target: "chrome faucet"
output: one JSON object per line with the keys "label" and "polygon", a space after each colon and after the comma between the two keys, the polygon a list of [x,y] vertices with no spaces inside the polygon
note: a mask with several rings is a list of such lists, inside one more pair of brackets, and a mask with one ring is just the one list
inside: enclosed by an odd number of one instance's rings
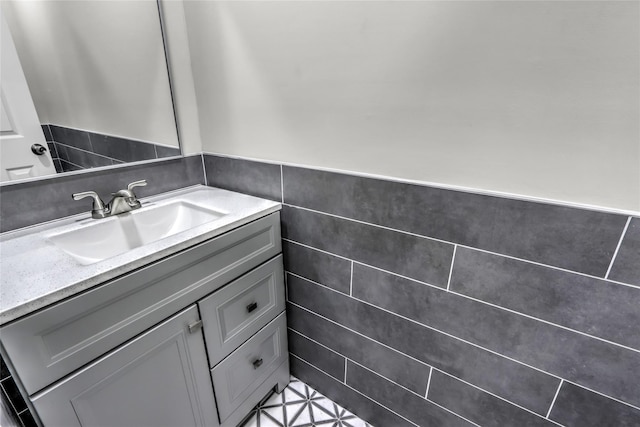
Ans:
{"label": "chrome faucet", "polygon": [[74,200],[80,200],[87,197],[93,198],[93,204],[91,213],[93,218],[97,219],[104,218],[140,208],[141,204],[133,191],[134,187],[144,186],[148,185],[145,179],[128,184],[127,189],[120,190],[112,194],[113,197],[109,203],[105,205],[96,192],[90,191],[71,194]]}

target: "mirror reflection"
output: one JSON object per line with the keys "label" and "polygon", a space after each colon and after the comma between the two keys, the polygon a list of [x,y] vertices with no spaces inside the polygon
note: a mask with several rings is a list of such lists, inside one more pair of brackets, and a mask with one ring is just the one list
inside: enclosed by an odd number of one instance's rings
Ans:
{"label": "mirror reflection", "polygon": [[0,135],[2,182],[96,167],[180,155],[157,4],[153,1],[33,1],[3,0],[1,4],[2,38],[2,110]]}

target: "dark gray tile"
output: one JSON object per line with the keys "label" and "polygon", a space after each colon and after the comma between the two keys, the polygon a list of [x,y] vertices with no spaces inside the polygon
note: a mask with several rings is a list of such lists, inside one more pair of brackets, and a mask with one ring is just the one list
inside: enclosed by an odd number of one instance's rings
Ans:
{"label": "dark gray tile", "polygon": [[47,142],[47,146],[49,151],[52,158],[53,159],[55,159],[59,157],[56,149],[56,144],[53,142]]}
{"label": "dark gray tile", "polygon": [[288,276],[288,295],[292,302],[423,362],[533,411],[540,413],[548,409],[560,381],[539,371],[479,348],[356,300],[321,287],[305,280]]}
{"label": "dark gray tile", "polygon": [[383,407],[353,390],[298,358],[293,355],[290,359],[290,368],[293,375],[319,392],[348,410],[355,414],[362,419],[380,427],[386,426],[401,427],[415,427],[415,426]]}
{"label": "dark gray tile", "polygon": [[[640,349],[640,288],[630,287],[525,262],[464,248],[457,249],[450,287],[451,290],[485,301],[634,348]],[[640,265],[640,253],[636,262]]]}
{"label": "dark gray tile", "polygon": [[170,147],[159,145],[156,144],[155,147],[158,159],[159,158],[161,158],[175,156],[180,156],[181,152],[179,148],[174,147]]}
{"label": "dark gray tile", "polygon": [[640,286],[640,218],[632,218],[609,275],[609,279]]}
{"label": "dark gray tile", "polygon": [[89,137],[89,133],[85,131],[68,128],[54,125],[49,125],[52,134],[53,140],[59,143],[89,151],[93,151]]}
{"label": "dark gray tile", "polygon": [[71,193],[91,190],[96,191],[107,203],[112,192],[126,187],[128,183],[143,179],[147,179],[148,185],[136,189],[136,193],[140,198],[197,184],[203,184],[203,170],[200,156],[191,156],[186,158],[163,160],[141,165],[132,165],[100,171],[90,171],[74,175],[58,175],[42,180],[0,186],[0,196],[2,200],[0,207],[0,231],[7,231],[62,217],[90,211],[91,207],[90,201],[72,201]]}
{"label": "dark gray tile", "polygon": [[407,388],[421,395],[425,395],[430,367],[369,339],[293,305],[289,304],[287,308],[287,318],[290,327],[362,365]]}
{"label": "dark gray tile", "polygon": [[55,148],[57,155],[60,160],[63,160],[69,162],[69,156],[67,146],[56,142],[53,144]]}
{"label": "dark gray tile", "polygon": [[487,250],[604,277],[626,220],[624,216],[538,203],[482,195],[301,168],[283,166],[284,198],[286,203],[322,211]]}
{"label": "dark gray tile", "polygon": [[282,198],[281,193],[281,182],[280,165],[246,160],[223,157],[212,155],[204,155],[204,159],[208,185],[225,189],[244,193],[280,202]]}
{"label": "dark gray tile", "polygon": [[[640,352],[633,351],[529,318],[412,281],[364,267],[354,268],[353,295],[381,307],[517,360],[545,371],[607,394],[633,404],[640,404],[640,385],[634,373],[640,372]],[[521,405],[542,414],[541,407],[536,409]]]}
{"label": "dark gray tile", "polygon": [[54,159],[54,166],[56,170],[57,173],[62,173],[63,171],[62,165],[60,159]]}
{"label": "dark gray tile", "polygon": [[455,415],[450,413],[428,401],[422,397],[407,391],[376,374],[353,363],[348,360],[347,373],[347,385],[363,393],[397,413],[401,414],[410,420],[421,426],[444,426],[448,427],[455,426],[471,426],[472,424]]}
{"label": "dark gray tile", "polygon": [[126,162],[132,162],[153,159],[157,158],[154,144],[106,135],[95,133],[90,133],[91,143],[93,147],[93,151],[97,154]]}
{"label": "dark gray tile", "polygon": [[551,426],[555,424],[485,392],[435,370],[434,370],[431,377],[428,399],[482,426],[490,426],[501,427],[509,425],[518,426]]}
{"label": "dark gray tile", "polygon": [[51,131],[48,124],[42,124],[41,127],[46,141],[49,142],[54,141]]}
{"label": "dark gray tile", "polygon": [[27,409],[27,405],[18,388],[13,378],[9,378],[2,381],[1,386],[5,393],[8,399],[12,404],[15,409],[18,413],[26,409]]}
{"label": "dark gray tile", "polygon": [[83,170],[83,168],[79,166],[62,159],[60,159],[60,161],[61,167],[63,172],[69,172]]}
{"label": "dark gray tile", "polygon": [[34,418],[33,414],[29,411],[24,411],[26,412],[21,413],[19,417],[24,427],[38,427],[38,425]]}
{"label": "dark gray tile", "polygon": [[635,409],[598,394],[569,383],[564,382],[552,410],[549,418],[568,427],[603,427],[608,426],[625,427],[640,426],[640,410]]}
{"label": "dark gray tile", "polygon": [[10,376],[12,376],[11,375],[7,366],[3,358],[0,355],[0,380],[2,380]]}
{"label": "dark gray tile", "polygon": [[350,289],[351,262],[345,259],[323,253],[291,242],[283,241],[282,243],[284,258],[284,265],[286,270],[342,292],[349,295]]}
{"label": "dark gray tile", "polygon": [[289,331],[288,336],[289,352],[301,358],[307,362],[317,367],[326,373],[332,376],[340,381],[344,381],[345,363],[345,358],[311,341],[305,337],[293,331]]}
{"label": "dark gray tile", "polygon": [[453,253],[453,245],[364,224],[304,210],[285,206],[282,212],[282,233],[285,238],[371,265],[438,286],[446,287]]}
{"label": "dark gray tile", "polygon": [[[74,147],[66,147],[66,155],[69,162],[79,166],[85,169],[89,168],[105,166],[111,166],[112,164],[111,159],[89,152],[73,148]],[[58,148],[62,146],[61,144],[57,144]]]}

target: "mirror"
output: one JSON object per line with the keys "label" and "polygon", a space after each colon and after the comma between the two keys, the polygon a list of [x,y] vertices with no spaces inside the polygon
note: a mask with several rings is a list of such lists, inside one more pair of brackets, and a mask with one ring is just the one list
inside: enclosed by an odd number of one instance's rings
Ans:
{"label": "mirror", "polygon": [[[24,138],[28,146],[9,150],[4,138],[1,142],[3,149],[1,163],[4,170],[11,169],[14,173],[6,181],[43,175],[157,159],[181,155],[174,112],[157,1],[45,1],[2,0],[1,5],[2,16],[10,32],[37,116],[37,120],[54,168],[32,176],[26,167],[10,169],[14,151],[24,152],[36,141]],[[18,115],[5,98],[7,74],[3,65],[2,134],[16,136],[9,128],[20,129]],[[8,56],[2,48],[3,64]],[[19,103],[27,97],[21,95]]]}

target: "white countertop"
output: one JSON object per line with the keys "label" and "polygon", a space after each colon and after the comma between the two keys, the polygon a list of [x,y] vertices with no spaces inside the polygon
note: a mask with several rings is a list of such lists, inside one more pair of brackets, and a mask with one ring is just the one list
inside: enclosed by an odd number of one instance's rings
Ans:
{"label": "white countertop", "polygon": [[178,198],[203,207],[225,212],[224,216],[218,219],[98,262],[83,266],[73,257],[57,247],[47,236],[83,227],[100,219],[92,219],[89,212],[2,234],[0,238],[0,325],[11,321],[121,275],[238,227],[282,208],[280,203],[220,189],[200,185],[147,198],[141,200],[143,207],[161,204]]}

